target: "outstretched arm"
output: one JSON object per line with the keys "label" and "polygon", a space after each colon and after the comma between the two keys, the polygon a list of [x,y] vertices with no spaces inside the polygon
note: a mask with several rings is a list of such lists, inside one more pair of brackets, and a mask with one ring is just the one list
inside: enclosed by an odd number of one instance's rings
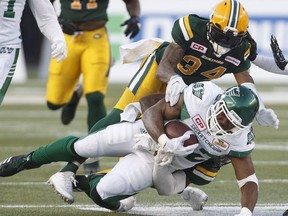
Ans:
{"label": "outstretched arm", "polygon": [[[251,156],[250,155],[243,158],[241,158],[231,157],[231,161],[234,168],[235,173],[237,180],[238,185],[241,191],[241,208],[242,206],[241,212],[246,212],[248,213],[244,215],[248,215],[250,214],[251,216],[257,202],[258,196],[258,180],[255,174],[254,166],[252,160]],[[243,214],[238,214],[241,215]]]}

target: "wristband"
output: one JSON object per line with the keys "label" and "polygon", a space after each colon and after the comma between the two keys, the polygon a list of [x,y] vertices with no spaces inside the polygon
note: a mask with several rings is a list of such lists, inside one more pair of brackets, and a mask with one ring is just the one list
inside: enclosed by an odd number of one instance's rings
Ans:
{"label": "wristband", "polygon": [[163,134],[159,136],[158,141],[158,142],[162,148],[164,148],[166,144],[169,139],[166,134]]}

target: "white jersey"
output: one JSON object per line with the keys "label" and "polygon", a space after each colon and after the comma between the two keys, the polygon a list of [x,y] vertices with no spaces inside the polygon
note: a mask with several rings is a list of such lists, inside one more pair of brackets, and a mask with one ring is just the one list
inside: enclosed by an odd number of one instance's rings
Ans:
{"label": "white jersey", "polygon": [[251,125],[246,126],[243,131],[237,135],[228,136],[222,139],[218,139],[208,134],[207,125],[206,126],[207,111],[210,105],[213,104],[217,95],[222,94],[223,90],[215,84],[211,82],[200,82],[191,85],[184,90],[184,104],[181,113],[181,120],[190,127],[197,137],[198,141],[200,145],[192,154],[187,156],[186,159],[180,157],[176,157],[177,163],[173,164],[175,169],[183,168],[183,166],[193,166],[215,156],[228,155],[238,157],[243,157],[249,154],[255,146],[254,139],[254,135],[252,131]]}
{"label": "white jersey", "polygon": [[[141,119],[134,122],[124,122],[112,125],[104,129],[89,135],[75,142],[74,147],[75,152],[80,156],[85,158],[106,156],[119,157],[123,157],[104,178],[102,178],[97,186],[97,191],[103,200],[118,195],[131,195],[143,190],[153,185],[153,174],[154,158],[153,153],[143,150],[136,150],[132,147],[135,145],[134,139],[134,135],[139,133],[146,134],[147,132]],[[217,95],[224,92],[216,85],[209,81],[201,83],[196,83],[191,85],[184,90],[184,103],[181,114],[181,118],[183,122],[190,126],[196,135],[200,144],[194,152],[186,157],[174,156],[169,168],[171,173],[175,171],[193,167],[198,164],[213,157],[224,155],[228,155],[238,157],[242,157],[250,153],[254,147],[253,136],[250,125],[244,129],[242,133],[219,140],[211,136],[207,133],[206,118],[206,113],[209,107],[214,101]]]}
{"label": "white jersey", "polygon": [[[20,48],[22,39],[21,40],[21,35],[20,24],[22,15],[26,1],[26,0],[1,0],[0,11],[0,47]],[[62,31],[58,22],[56,14],[53,6],[49,0],[27,0],[33,14],[37,22],[38,26],[40,30],[51,43],[57,40],[64,40],[64,37]]]}

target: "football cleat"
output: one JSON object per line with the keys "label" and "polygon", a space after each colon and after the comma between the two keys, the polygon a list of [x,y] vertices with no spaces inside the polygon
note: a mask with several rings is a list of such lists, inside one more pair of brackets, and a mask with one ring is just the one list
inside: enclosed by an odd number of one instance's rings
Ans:
{"label": "football cleat", "polygon": [[119,212],[126,212],[130,210],[135,206],[136,202],[136,198],[132,196],[129,197],[125,199],[121,200],[120,201],[120,207],[116,210],[114,211]]}
{"label": "football cleat", "polygon": [[70,101],[63,107],[61,115],[61,120],[64,125],[68,125],[74,118],[75,117],[76,109],[78,105],[82,95],[83,95],[83,89],[81,85],[78,85],[78,86],[75,90]]}
{"label": "football cleat", "polygon": [[31,169],[40,167],[40,166],[31,161],[31,158],[32,152],[24,155],[21,155],[10,157],[4,160],[0,163],[0,176],[2,177],[6,177],[14,175],[23,170],[27,169]]}
{"label": "football cleat", "polygon": [[76,184],[77,182],[74,177],[75,175],[74,173],[70,171],[65,171],[67,172],[58,172],[51,176],[48,181],[47,183],[53,187],[54,188],[54,192],[60,196],[63,200],[69,204],[71,204],[74,202],[73,189],[73,184],[76,188]]}
{"label": "football cleat", "polygon": [[288,208],[283,214],[282,216],[288,216]]}
{"label": "football cleat", "polygon": [[208,195],[203,191],[197,188],[191,187],[189,186],[184,189],[184,190],[180,195],[183,199],[184,200],[191,206],[194,211],[198,211],[202,210],[208,199]]}

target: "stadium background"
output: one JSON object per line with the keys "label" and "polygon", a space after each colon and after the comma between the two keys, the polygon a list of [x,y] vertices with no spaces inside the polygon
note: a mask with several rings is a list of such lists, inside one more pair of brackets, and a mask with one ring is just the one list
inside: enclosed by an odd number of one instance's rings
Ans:
{"label": "stadium background", "polygon": [[[171,40],[170,32],[174,22],[177,18],[190,13],[195,13],[201,16],[209,17],[212,7],[219,1],[215,0],[205,0],[201,1],[195,0],[141,0],[141,32],[133,39],[136,41],[145,38],[157,37],[168,40]],[[288,11],[287,6],[288,4],[286,0],[241,0],[242,3],[248,12],[250,19],[249,26],[249,30],[253,37],[257,42],[259,54],[268,56],[272,56],[270,45],[270,39],[271,33],[275,35],[284,53],[288,57],[288,43],[286,43],[288,36]],[[50,50],[48,42],[41,35],[29,10],[25,10],[22,26],[23,40],[25,60],[20,59],[14,81],[24,81],[31,76],[35,76],[44,79],[47,77],[47,70],[49,62],[49,56]],[[115,64],[111,70],[110,82],[128,82],[137,67],[137,64],[122,65],[119,56],[119,45],[133,42],[124,37],[123,30],[119,25],[128,17],[123,0],[112,0],[109,4],[109,19],[108,26],[112,48],[113,57],[115,60]],[[288,82],[288,76],[275,76],[260,69],[252,65],[252,74],[256,82]],[[59,3],[56,0],[55,7],[58,14],[60,9]],[[223,82],[232,81],[225,76]],[[26,64],[19,64],[22,62]]]}

